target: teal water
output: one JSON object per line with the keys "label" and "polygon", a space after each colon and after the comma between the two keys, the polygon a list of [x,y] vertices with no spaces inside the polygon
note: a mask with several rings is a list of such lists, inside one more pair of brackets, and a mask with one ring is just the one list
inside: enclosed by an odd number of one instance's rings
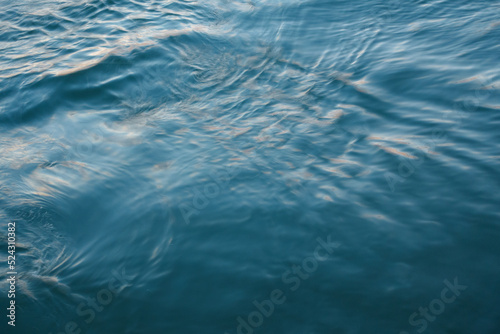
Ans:
{"label": "teal water", "polygon": [[[0,21],[0,277],[1,333],[74,333],[103,334],[176,333],[292,333],[303,334],[372,333],[500,334],[500,193],[500,3],[496,1],[433,0],[389,1],[264,0],[148,1],[79,0],[1,1]],[[16,221],[16,327],[8,325],[7,223]]]}

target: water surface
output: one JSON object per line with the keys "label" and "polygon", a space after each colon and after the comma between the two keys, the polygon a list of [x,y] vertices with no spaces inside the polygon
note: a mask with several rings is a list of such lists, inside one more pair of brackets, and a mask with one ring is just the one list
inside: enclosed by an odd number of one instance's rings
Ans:
{"label": "water surface", "polygon": [[[2,313],[2,333],[246,333],[350,334],[355,333],[499,333],[500,141],[500,3],[481,0],[342,1],[214,0],[200,1],[22,0],[1,2],[0,27],[0,186],[2,310],[7,306],[7,222],[17,222],[17,327],[8,326]],[[277,289],[282,292],[272,309],[265,303]],[[462,287],[454,293],[449,284]]]}

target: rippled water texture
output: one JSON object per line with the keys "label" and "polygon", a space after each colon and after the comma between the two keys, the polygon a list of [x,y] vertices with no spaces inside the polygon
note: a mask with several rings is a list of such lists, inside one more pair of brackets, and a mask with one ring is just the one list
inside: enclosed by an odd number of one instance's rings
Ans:
{"label": "rippled water texture", "polygon": [[[0,21],[0,271],[1,333],[86,333],[90,334],[147,333],[295,333],[300,334],[375,333],[500,334],[500,245],[500,130],[500,3],[496,1],[435,0],[385,1],[267,0],[148,1],[76,0],[1,1]],[[17,248],[16,327],[7,326],[7,222],[16,221]]]}

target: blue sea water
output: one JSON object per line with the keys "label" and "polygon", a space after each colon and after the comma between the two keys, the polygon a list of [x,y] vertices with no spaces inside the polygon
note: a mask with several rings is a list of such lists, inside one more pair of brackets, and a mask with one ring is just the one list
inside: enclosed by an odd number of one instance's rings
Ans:
{"label": "blue sea water", "polygon": [[[142,334],[241,333],[353,334],[357,333],[500,334],[500,2],[490,0],[363,0],[208,0],[204,1],[114,0],[1,0],[0,23],[0,333]],[[16,222],[15,299],[9,297],[8,223]],[[15,327],[8,324],[9,302],[15,300]]]}

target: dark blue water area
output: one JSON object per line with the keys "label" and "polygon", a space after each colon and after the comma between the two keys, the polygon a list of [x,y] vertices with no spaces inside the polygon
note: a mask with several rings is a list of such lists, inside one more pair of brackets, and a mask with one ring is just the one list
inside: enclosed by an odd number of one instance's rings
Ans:
{"label": "dark blue water area", "polygon": [[[500,334],[500,57],[500,3],[496,1],[433,0],[389,1],[264,0],[148,1],[77,0],[1,1],[0,25],[0,333],[34,334],[245,333],[350,334],[361,333]],[[11,287],[8,263],[8,224],[15,222],[15,298],[7,297]],[[8,324],[9,304],[15,299],[15,327]]]}

